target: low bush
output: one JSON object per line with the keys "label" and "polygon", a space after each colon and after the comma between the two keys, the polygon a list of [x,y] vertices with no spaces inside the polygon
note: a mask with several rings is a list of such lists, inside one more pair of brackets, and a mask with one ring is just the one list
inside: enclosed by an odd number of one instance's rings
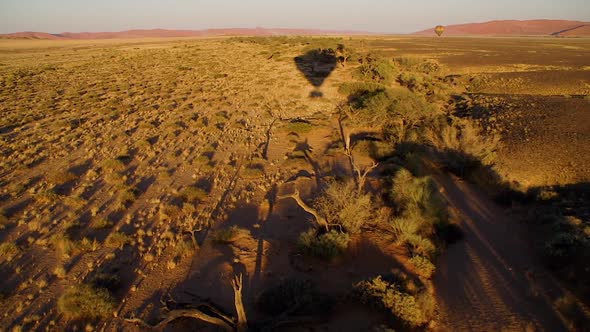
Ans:
{"label": "low bush", "polygon": [[390,194],[398,210],[403,217],[413,219],[421,223],[417,231],[430,235],[432,226],[439,223],[445,223],[448,219],[446,204],[437,187],[433,180],[428,176],[419,178],[414,176],[406,169],[402,168],[396,174],[393,179],[393,185]]}
{"label": "low bush", "polygon": [[440,158],[449,169],[458,175],[465,176],[482,165],[489,165],[493,164],[499,145],[499,136],[493,135],[484,136],[479,128],[469,121],[459,119],[452,117],[447,118],[436,118],[424,125],[424,135],[426,142],[436,148],[440,153]]}
{"label": "low bush", "polygon": [[110,294],[107,290],[100,288],[95,288],[89,285],[84,284],[80,284],[69,289],[62,295],[58,301],[58,310],[69,319],[95,319],[108,317],[113,313],[114,307],[114,301]]}
{"label": "low bush", "polygon": [[372,55],[369,55],[362,59],[361,60],[361,66],[358,68],[357,73],[360,78],[364,80],[383,84],[388,85],[394,82],[398,72],[393,63],[388,59],[387,59]]}
{"label": "low bush", "polygon": [[430,279],[434,273],[436,269],[433,263],[427,258],[423,256],[414,256],[408,260],[413,265],[415,270],[418,275],[427,279]]}
{"label": "low bush", "polygon": [[354,287],[355,295],[364,303],[388,310],[396,317],[406,324],[412,327],[417,327],[425,325],[430,319],[428,312],[423,309],[415,296],[403,291],[399,285],[395,283],[384,281],[380,275],[372,280],[368,280],[357,283]]}
{"label": "low bush", "polygon": [[326,216],[329,224],[336,224],[341,226],[346,232],[355,234],[359,232],[363,224],[372,218],[372,207],[371,196],[363,192],[359,192],[353,180],[345,180],[343,181],[334,181],[329,183],[324,189],[322,193],[313,203],[314,208],[323,216]]}
{"label": "low bush", "polygon": [[347,249],[350,239],[348,234],[334,230],[324,233],[319,232],[317,229],[311,229],[299,235],[298,246],[301,251],[308,255],[318,257],[323,259],[330,260],[342,254]]}

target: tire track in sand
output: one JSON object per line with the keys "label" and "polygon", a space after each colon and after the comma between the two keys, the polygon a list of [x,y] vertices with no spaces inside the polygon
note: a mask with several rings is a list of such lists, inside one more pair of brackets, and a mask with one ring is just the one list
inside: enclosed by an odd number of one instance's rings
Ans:
{"label": "tire track in sand", "polygon": [[447,331],[566,331],[567,329],[563,319],[551,303],[556,294],[562,293],[562,289],[552,278],[530,278],[530,274],[546,275],[543,269],[535,259],[533,253],[527,244],[520,236],[524,230],[521,225],[472,186],[453,176],[435,173],[434,177],[449,204],[450,208],[458,216],[464,235],[464,239],[448,247],[445,253],[439,257],[437,264],[438,270],[434,280],[435,289],[440,311],[440,326],[438,330]]}

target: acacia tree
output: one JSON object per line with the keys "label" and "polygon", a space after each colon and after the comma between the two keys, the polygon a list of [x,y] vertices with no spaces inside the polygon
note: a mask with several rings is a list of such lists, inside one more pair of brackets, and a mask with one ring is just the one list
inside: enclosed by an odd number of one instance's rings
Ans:
{"label": "acacia tree", "polygon": [[[357,192],[359,193],[363,192],[365,185],[367,175],[379,165],[373,162],[372,165],[364,168],[360,168],[355,160],[353,153],[353,149],[356,142],[352,142],[352,136],[355,132],[355,128],[373,122],[375,119],[368,119],[357,115],[349,105],[340,104],[337,108],[338,114],[338,121],[341,138],[343,145],[345,154],[348,158],[352,174],[357,187]],[[346,123],[348,123],[352,129],[348,129]]]}

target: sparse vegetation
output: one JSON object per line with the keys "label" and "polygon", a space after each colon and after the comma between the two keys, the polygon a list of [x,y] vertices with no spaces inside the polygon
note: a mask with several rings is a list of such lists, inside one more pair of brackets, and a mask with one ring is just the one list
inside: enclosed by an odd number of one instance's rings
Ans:
{"label": "sparse vegetation", "polygon": [[[570,330],[585,325],[578,315],[579,301],[588,303],[590,250],[587,185],[579,182],[587,175],[584,125],[588,87],[578,84],[586,78],[584,39],[548,39],[534,45],[521,39],[452,39],[335,37],[257,37],[83,42],[45,44],[37,41],[0,40],[0,174],[0,259],[7,288],[0,304],[0,326],[17,329],[60,330],[100,329],[106,319],[111,330],[128,330],[130,322],[139,325],[163,303],[168,311],[160,329],[175,317],[198,318],[229,329],[281,330],[285,322],[297,327],[300,317],[309,328],[317,328],[314,318],[322,318],[321,328],[331,325],[355,297],[348,296],[353,283],[356,297],[396,318],[369,314],[364,325],[401,329],[443,329],[435,319],[433,293],[442,290],[434,273],[458,274],[479,264],[492,270],[498,267],[483,255],[465,261],[466,269],[434,266],[448,255],[468,252],[444,248],[486,240],[493,249],[506,243],[493,232],[465,232],[465,243],[458,242],[465,228],[487,219],[507,224],[511,232],[523,225],[546,266],[577,296],[552,299],[555,308],[571,319]],[[205,287],[225,287],[227,269],[253,271],[247,283],[266,286],[266,280],[278,281],[254,298],[243,298],[268,315],[269,321],[255,321],[260,315],[245,318],[240,279],[232,280],[238,322],[215,306],[216,296],[200,304],[166,297],[184,293],[187,275],[196,303]],[[514,272],[503,281],[517,299],[525,278]],[[542,313],[544,301],[526,301],[522,312]],[[515,259],[537,262],[517,246],[509,248]],[[395,274],[357,283],[360,277],[379,275],[385,266]],[[329,286],[329,298],[319,287],[337,271],[338,280]],[[46,303],[57,303],[60,314],[47,316]],[[497,249],[498,258],[509,268],[512,257]],[[476,186],[490,192],[503,207],[495,206]],[[293,269],[311,279],[306,281],[291,278]],[[477,302],[486,305],[485,292],[474,292]],[[497,276],[491,273],[481,277],[494,286]],[[517,217],[529,213],[528,224],[517,223]],[[561,107],[572,121],[560,123]],[[546,167],[557,169],[554,176],[537,170]],[[113,295],[126,304],[116,311]],[[536,185],[538,180],[565,185]],[[556,150],[553,140],[568,142]],[[133,315],[139,316],[110,319],[111,315]],[[560,55],[544,64],[547,54]],[[225,307],[227,292],[219,292]],[[563,45],[572,56],[563,57]]]}

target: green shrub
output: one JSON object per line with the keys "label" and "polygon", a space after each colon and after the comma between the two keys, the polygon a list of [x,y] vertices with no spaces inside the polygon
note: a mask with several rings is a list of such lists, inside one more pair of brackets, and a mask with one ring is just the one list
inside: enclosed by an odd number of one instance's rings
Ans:
{"label": "green shrub", "polygon": [[107,290],[99,288],[94,288],[88,285],[82,284],[72,287],[63,294],[58,301],[58,310],[69,319],[93,319],[109,317],[113,312],[114,308],[114,302],[111,296]]}
{"label": "green shrub", "polygon": [[424,227],[430,227],[436,224],[446,222],[448,218],[445,202],[432,178],[428,177],[416,178],[406,169],[402,168],[396,174],[393,179],[393,184],[391,192],[391,196],[398,209],[402,212],[402,217],[413,219],[422,224],[418,227],[419,231],[427,233],[433,230],[428,229],[424,229]]}
{"label": "green shrub", "polygon": [[330,260],[342,254],[347,249],[350,238],[348,234],[333,230],[326,233],[318,233],[318,229],[310,229],[300,235],[298,242],[298,247],[307,255],[318,257],[323,259]]}
{"label": "green shrub", "polygon": [[480,129],[475,125],[469,121],[462,121],[456,118],[440,118],[430,122],[425,125],[425,135],[427,142],[439,150],[448,154],[443,160],[446,165],[454,169],[469,169],[478,164],[489,165],[493,163],[497,149],[499,148],[499,136],[493,135],[482,136]]}
{"label": "green shrub", "polygon": [[313,203],[314,208],[323,216],[326,216],[329,224],[337,224],[343,227],[346,232],[353,233],[358,233],[364,223],[371,219],[372,213],[372,205],[370,195],[358,191],[356,185],[353,181],[335,181],[328,184],[325,188],[322,193]]}
{"label": "green shrub", "polygon": [[388,85],[394,82],[397,74],[397,71],[393,64],[390,60],[382,58],[372,56],[368,56],[362,59],[362,63],[358,70],[358,75],[361,79],[374,82],[383,84]]}
{"label": "green shrub", "polygon": [[409,259],[409,261],[414,267],[417,274],[427,279],[430,279],[434,273],[436,268],[435,267],[433,263],[427,258],[423,256],[413,256],[413,257]]}
{"label": "green shrub", "polygon": [[428,314],[420,305],[416,297],[401,290],[399,285],[395,283],[391,283],[383,280],[381,275],[371,280],[368,280],[357,283],[354,287],[355,293],[363,303],[372,305],[376,307],[385,309],[389,311],[396,317],[406,324],[413,327],[418,327],[426,324],[429,320]]}

